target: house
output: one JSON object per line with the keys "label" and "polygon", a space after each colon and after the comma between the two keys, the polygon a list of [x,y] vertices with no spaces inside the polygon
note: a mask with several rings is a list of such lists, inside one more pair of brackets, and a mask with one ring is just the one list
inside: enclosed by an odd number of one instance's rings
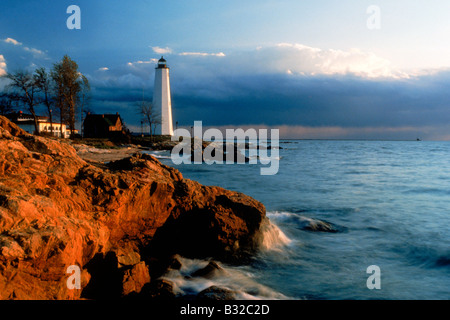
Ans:
{"label": "house", "polygon": [[[38,128],[40,133],[52,134],[52,135],[57,137],[61,137],[61,127],[62,125],[63,138],[70,138],[70,131],[65,124],[54,122],[50,123],[49,118],[44,116],[37,116]],[[7,118],[28,133],[33,134],[35,133],[35,128],[34,117],[30,114],[26,114],[21,111],[6,115]]]}
{"label": "house", "polygon": [[113,114],[94,114],[88,113],[83,123],[83,136],[86,138],[109,138],[113,136],[122,134],[124,129],[122,120],[119,113]]}

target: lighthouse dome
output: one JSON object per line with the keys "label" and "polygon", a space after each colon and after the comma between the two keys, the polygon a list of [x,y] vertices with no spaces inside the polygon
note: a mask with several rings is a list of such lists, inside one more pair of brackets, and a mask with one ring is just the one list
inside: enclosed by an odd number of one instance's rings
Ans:
{"label": "lighthouse dome", "polygon": [[158,60],[158,68],[166,68],[167,66],[166,60],[162,57],[160,57],[162,58]]}

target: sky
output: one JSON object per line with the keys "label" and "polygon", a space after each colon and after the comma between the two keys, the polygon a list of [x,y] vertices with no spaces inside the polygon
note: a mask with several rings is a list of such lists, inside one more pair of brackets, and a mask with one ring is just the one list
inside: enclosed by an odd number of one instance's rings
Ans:
{"label": "sky", "polygon": [[[131,1],[101,0],[18,1],[2,0],[0,4],[0,75],[21,70],[34,71],[38,66],[50,69],[66,54],[78,63],[80,71],[90,80],[91,89],[90,109],[96,113],[120,113],[126,124],[131,130],[140,131],[140,116],[135,105],[140,101],[152,99],[155,63],[163,55],[170,68],[174,124],[189,127],[201,119],[204,127],[229,128],[278,128],[282,138],[326,139],[399,139],[450,140],[450,14],[450,1],[442,0],[419,1],[409,0],[322,0],[312,1],[290,0],[135,0]],[[66,23],[71,14],[66,11],[70,5],[77,5],[81,11],[81,29],[68,29]],[[5,79],[0,79],[0,87],[5,85]]]}

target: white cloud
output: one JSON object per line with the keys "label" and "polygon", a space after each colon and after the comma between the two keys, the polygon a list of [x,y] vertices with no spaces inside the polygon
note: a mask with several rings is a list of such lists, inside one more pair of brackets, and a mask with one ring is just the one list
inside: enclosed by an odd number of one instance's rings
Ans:
{"label": "white cloud", "polygon": [[34,48],[24,47],[24,50],[30,52],[34,54],[44,54],[44,52],[40,50]]}
{"label": "white cloud", "polygon": [[222,52],[217,53],[213,53],[195,52],[183,52],[178,55],[185,56],[210,56],[223,57],[227,56]]}
{"label": "white cloud", "polygon": [[24,50],[32,54],[36,57],[36,56],[45,57],[46,55],[46,53],[38,49],[29,47],[27,46],[22,46],[24,44],[12,38],[7,38],[2,41],[6,43],[12,44],[15,46],[21,46],[22,48]]}
{"label": "white cloud", "polygon": [[19,46],[23,44],[21,43],[16,40],[12,38],[7,38],[3,40],[5,43],[9,43],[17,46],[18,44]]}
{"label": "white cloud", "polygon": [[34,48],[24,47],[24,50],[33,54],[34,55],[44,55],[46,54],[42,51]]}
{"label": "white cloud", "polygon": [[134,63],[141,64],[148,64],[157,63],[158,61],[158,59],[153,59],[155,58],[151,59],[147,61],[138,61]]}
{"label": "white cloud", "polygon": [[[200,61],[189,61],[189,66],[196,62],[195,68],[200,68],[202,75],[218,76],[216,74],[238,74],[242,73],[248,75],[275,74],[284,74],[292,76],[336,76],[351,75],[367,79],[407,79],[413,77],[412,73],[400,70],[393,67],[390,61],[371,52],[363,51],[359,49],[342,50],[317,48],[297,43],[281,43],[276,45],[256,47],[252,50],[237,52],[227,55],[222,52],[217,53],[197,52],[181,52],[176,56],[209,57],[221,57],[221,59],[211,60],[207,63]],[[174,68],[182,68],[181,63],[176,64],[172,63]]]}
{"label": "white cloud", "polygon": [[370,52],[365,52],[358,49],[352,49],[347,51],[331,49],[323,49],[311,47],[301,44],[281,43],[275,46],[260,49],[256,51],[259,58],[265,60],[266,68],[283,73],[315,75],[321,74],[326,75],[342,75],[351,74],[362,77],[369,78],[408,78],[407,74],[393,68],[389,60],[380,57]]}
{"label": "white cloud", "polygon": [[2,76],[6,74],[7,73],[6,70],[7,69],[6,66],[6,62],[3,55],[0,55],[0,76]]}
{"label": "white cloud", "polygon": [[172,49],[168,47],[163,48],[156,46],[152,47],[151,47],[154,52],[160,54],[168,54],[172,53]]}
{"label": "white cloud", "polygon": [[139,60],[139,61],[132,62],[128,62],[127,65],[131,67],[135,67],[139,65],[154,64],[158,62],[158,59],[153,58],[146,61]]}

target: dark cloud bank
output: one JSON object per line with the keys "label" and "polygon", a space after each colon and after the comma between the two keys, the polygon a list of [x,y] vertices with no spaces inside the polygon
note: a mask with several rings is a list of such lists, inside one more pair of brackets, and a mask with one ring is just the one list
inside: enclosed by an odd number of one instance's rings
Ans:
{"label": "dark cloud bank", "polygon": [[[285,126],[293,128],[283,132],[286,138],[326,138],[415,139],[416,135],[430,139],[445,139],[450,133],[450,90],[446,90],[450,82],[450,71],[444,71],[437,74],[405,79],[366,79],[350,75],[324,75],[310,76],[274,73],[251,75],[199,74],[194,71],[183,73],[173,71],[171,77],[174,121],[178,121],[180,125],[189,126],[196,120],[202,120],[205,126],[231,126],[262,125],[270,127]],[[147,78],[142,83],[142,87],[112,86],[106,85],[97,86],[93,93],[92,106],[98,113],[116,111],[124,115],[125,121],[132,127],[140,123],[139,116],[134,113],[134,103],[142,100],[143,90],[147,99],[151,99],[152,91],[152,81]],[[313,132],[302,136],[303,131],[295,130],[295,126],[314,128]],[[343,129],[338,132],[329,130],[330,127]]]}

